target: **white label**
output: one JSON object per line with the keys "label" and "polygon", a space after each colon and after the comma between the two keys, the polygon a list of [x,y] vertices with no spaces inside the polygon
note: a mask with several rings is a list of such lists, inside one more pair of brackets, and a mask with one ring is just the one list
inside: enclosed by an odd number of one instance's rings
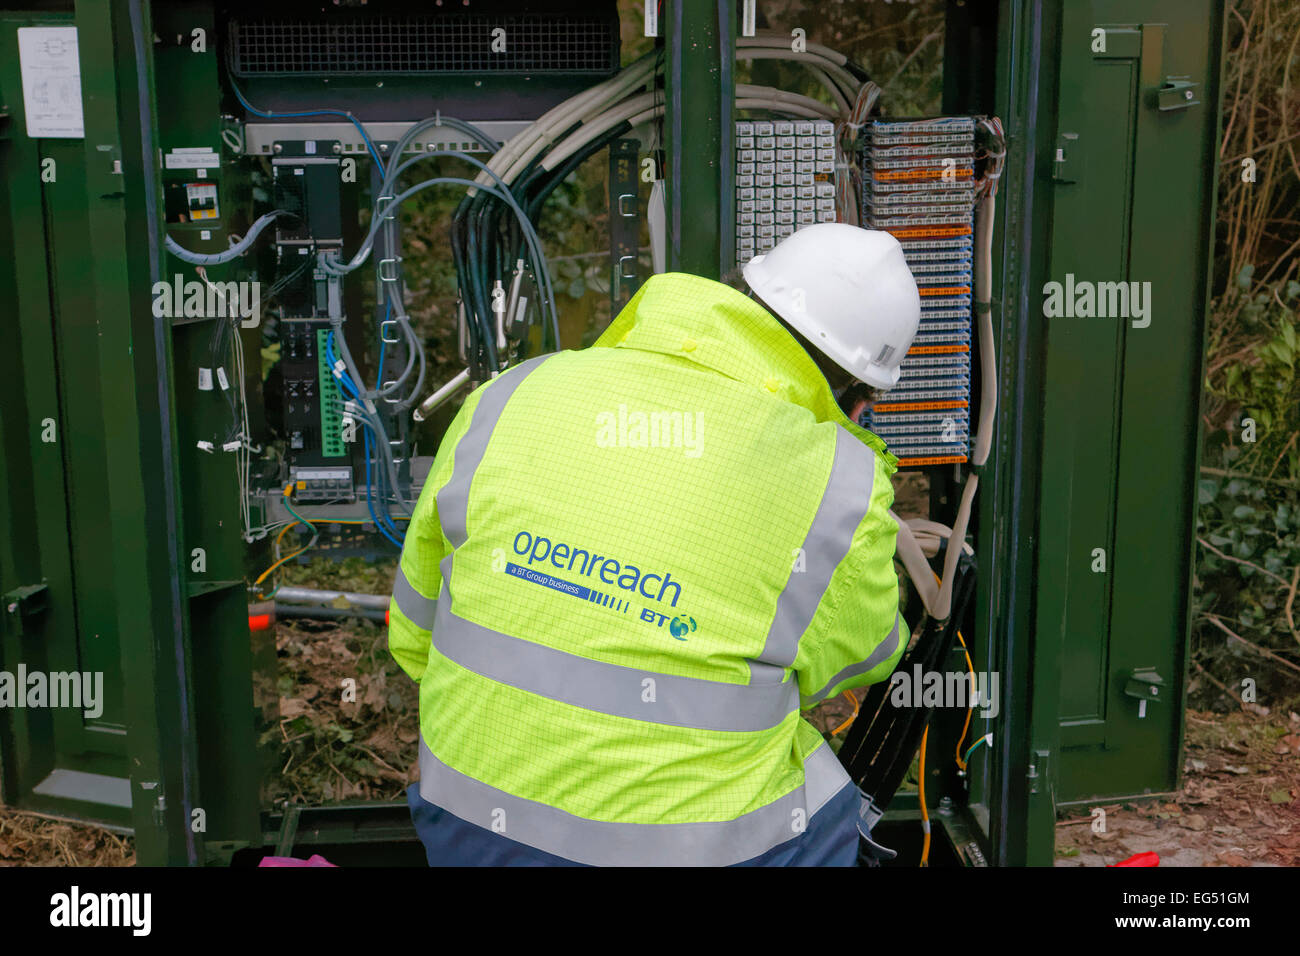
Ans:
{"label": "white label", "polygon": [[211,368],[200,367],[198,371],[198,389],[204,391],[209,391],[213,389],[212,374]]}
{"label": "white label", "polygon": [[314,155],[316,152],[316,145],[315,141],[309,141],[304,142],[304,150],[306,155]]}
{"label": "white label", "polygon": [[211,240],[211,232],[208,230],[201,230],[200,235],[202,240]]}
{"label": "white label", "polygon": [[218,366],[216,370],[216,375],[221,388],[224,391],[229,389],[229,382],[223,367]]}
{"label": "white label", "polygon": [[164,155],[164,164],[166,169],[194,169],[201,170],[197,175],[201,178],[206,177],[206,168],[211,167],[219,167],[220,161],[215,151],[205,147],[185,148],[173,149]]}
{"label": "white label", "polygon": [[196,170],[196,176],[201,179],[206,179],[208,175],[207,168],[200,168]]}
{"label": "white label", "polygon": [[658,5],[656,0],[649,0],[645,3],[644,10],[644,36],[649,37],[658,37],[658,19],[657,21]]}
{"label": "white label", "polygon": [[25,27],[17,29],[27,133],[30,138],[84,138],[84,128],[76,27]]}

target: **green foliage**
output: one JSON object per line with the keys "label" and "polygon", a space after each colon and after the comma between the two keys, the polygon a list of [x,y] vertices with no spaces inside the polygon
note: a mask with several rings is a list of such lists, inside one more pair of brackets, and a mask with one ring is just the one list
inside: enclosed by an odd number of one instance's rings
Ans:
{"label": "green foliage", "polygon": [[[1284,611],[1294,570],[1300,563],[1300,486],[1231,475],[1204,474],[1198,484],[1197,536],[1200,540],[1193,605],[1195,659],[1222,682],[1239,688],[1242,676],[1252,677],[1256,682],[1260,700],[1287,701],[1299,691],[1292,673],[1226,635],[1210,614],[1247,641],[1278,654],[1294,656],[1298,646]],[[1240,459],[1239,448],[1223,447],[1220,462],[1231,467]],[[1201,688],[1213,697],[1213,687]]]}
{"label": "green foliage", "polygon": [[[1296,660],[1300,639],[1285,610],[1300,559],[1296,523],[1300,505],[1300,323],[1300,283],[1293,278],[1297,271],[1296,212],[1300,199],[1300,165],[1296,161],[1294,124],[1300,105],[1293,79],[1300,5],[1269,0],[1230,0],[1225,21],[1224,141],[1220,149],[1214,283],[1216,296],[1208,318],[1203,471],[1199,489],[1198,537],[1238,561],[1226,560],[1198,545],[1193,653],[1195,662],[1212,678],[1200,686],[1210,696],[1200,703],[1232,703],[1212,685],[1216,681],[1237,691],[1246,675],[1256,680],[1258,701],[1274,707],[1300,691],[1293,671],[1278,661]],[[1226,635],[1225,626],[1256,646],[1254,650]],[[1242,161],[1252,159],[1254,176],[1243,178]]]}
{"label": "green foliage", "polygon": [[[1227,440],[1241,449],[1234,467],[1253,473],[1278,474],[1291,478],[1300,477],[1300,371],[1296,370],[1300,351],[1300,316],[1296,315],[1300,299],[1300,283],[1293,280],[1250,291],[1250,266],[1238,275],[1239,290],[1229,293],[1220,309],[1232,312],[1232,320],[1211,343],[1212,350],[1229,342],[1237,345],[1231,360],[1217,364],[1207,384],[1211,397],[1219,399],[1226,411],[1239,410],[1240,414],[1230,416]],[[1242,419],[1252,419],[1255,424],[1254,441],[1243,441]]]}

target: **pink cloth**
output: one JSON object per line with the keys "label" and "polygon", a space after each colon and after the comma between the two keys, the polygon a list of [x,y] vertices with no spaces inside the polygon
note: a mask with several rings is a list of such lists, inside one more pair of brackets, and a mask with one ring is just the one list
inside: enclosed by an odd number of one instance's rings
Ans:
{"label": "pink cloth", "polygon": [[336,865],[329,862],[318,854],[314,854],[306,860],[291,857],[266,856],[259,862],[258,867],[336,867]]}

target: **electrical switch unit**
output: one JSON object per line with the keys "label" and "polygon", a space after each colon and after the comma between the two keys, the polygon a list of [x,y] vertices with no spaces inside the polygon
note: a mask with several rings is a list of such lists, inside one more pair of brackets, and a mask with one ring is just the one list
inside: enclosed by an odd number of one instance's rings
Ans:
{"label": "electrical switch unit", "polygon": [[185,183],[186,198],[189,220],[194,221],[204,221],[215,220],[219,218],[219,212],[216,183],[210,182]]}

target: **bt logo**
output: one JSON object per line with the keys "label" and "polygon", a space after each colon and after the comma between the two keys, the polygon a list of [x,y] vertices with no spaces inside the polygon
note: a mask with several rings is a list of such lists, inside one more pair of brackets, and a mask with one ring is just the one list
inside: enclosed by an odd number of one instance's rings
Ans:
{"label": "bt logo", "polygon": [[673,637],[679,640],[685,641],[688,633],[694,632],[697,628],[696,622],[693,618],[686,615],[679,615],[670,622],[669,629]]}
{"label": "bt logo", "polygon": [[683,641],[687,639],[686,635],[697,630],[697,623],[693,617],[683,614],[671,619],[649,608],[644,608],[641,612],[641,619],[662,627],[667,620],[669,631],[674,638]]}

